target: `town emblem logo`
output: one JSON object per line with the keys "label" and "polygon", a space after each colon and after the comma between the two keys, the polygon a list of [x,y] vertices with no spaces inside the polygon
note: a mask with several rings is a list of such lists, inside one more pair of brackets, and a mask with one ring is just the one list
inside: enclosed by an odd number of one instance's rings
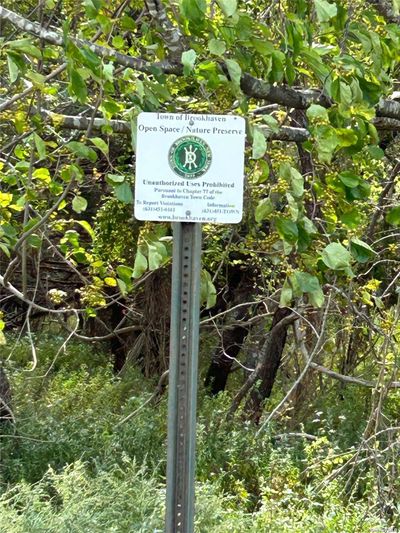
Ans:
{"label": "town emblem logo", "polygon": [[174,142],[169,151],[169,164],[173,171],[178,175],[185,178],[192,179],[197,178],[205,174],[211,165],[212,157],[211,149],[205,141],[196,136],[186,136],[178,139]]}

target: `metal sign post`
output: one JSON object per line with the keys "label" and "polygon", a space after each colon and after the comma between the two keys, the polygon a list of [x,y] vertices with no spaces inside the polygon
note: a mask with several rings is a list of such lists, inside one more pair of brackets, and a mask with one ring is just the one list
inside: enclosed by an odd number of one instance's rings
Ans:
{"label": "metal sign post", "polygon": [[166,533],[189,533],[193,532],[194,516],[195,447],[198,355],[201,258],[201,225],[197,223],[174,223],[173,227],[174,239],[172,278],[171,315],[168,423],[167,483],[166,520]]}
{"label": "metal sign post", "polygon": [[137,130],[135,197],[135,217],[140,220],[172,222],[174,239],[172,277],[169,389],[166,524],[166,533],[193,533],[194,523],[195,445],[200,293],[201,251],[201,223],[238,223],[242,219],[245,127],[245,122],[242,117],[227,115],[160,113],[145,113],[138,115]]}

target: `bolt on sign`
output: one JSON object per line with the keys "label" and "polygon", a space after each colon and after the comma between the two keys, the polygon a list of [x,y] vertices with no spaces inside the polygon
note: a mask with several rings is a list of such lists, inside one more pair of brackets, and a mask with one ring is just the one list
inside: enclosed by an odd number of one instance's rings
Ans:
{"label": "bolt on sign", "polygon": [[242,217],[243,201],[244,150],[245,136],[245,121],[242,117],[226,115],[149,113],[145,112],[138,115],[136,159],[135,204],[135,217],[140,220],[209,223],[239,223]]}

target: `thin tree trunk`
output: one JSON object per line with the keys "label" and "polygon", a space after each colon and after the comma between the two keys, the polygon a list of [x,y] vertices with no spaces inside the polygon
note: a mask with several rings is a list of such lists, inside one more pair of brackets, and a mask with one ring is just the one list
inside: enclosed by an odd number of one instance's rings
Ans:
{"label": "thin tree trunk", "polygon": [[[239,326],[223,331],[221,341],[215,354],[214,355],[208,370],[204,386],[208,387],[212,395],[215,395],[225,390],[225,389],[234,359],[238,356],[249,330],[246,328]],[[245,320],[247,313],[247,308],[241,308],[245,310],[238,313],[237,320]]]}
{"label": "thin tree trunk", "polygon": [[278,308],[275,312],[268,337],[262,351],[262,359],[260,369],[258,373],[259,385],[253,388],[247,401],[245,407],[245,412],[247,412],[250,419],[256,423],[258,423],[261,416],[264,402],[271,394],[278,370],[280,366],[287,336],[287,329],[291,322],[287,322],[281,327],[277,327],[279,323],[293,313],[287,308]]}

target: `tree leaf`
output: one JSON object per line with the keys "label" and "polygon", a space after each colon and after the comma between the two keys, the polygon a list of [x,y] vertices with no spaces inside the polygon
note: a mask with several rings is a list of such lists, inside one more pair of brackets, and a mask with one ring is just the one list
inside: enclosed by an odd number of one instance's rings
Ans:
{"label": "tree leaf", "polygon": [[33,248],[38,249],[41,247],[42,243],[42,238],[40,238],[37,234],[33,234],[29,236],[27,240],[28,244]]}
{"label": "tree leaf", "polygon": [[205,13],[207,8],[207,4],[205,0],[181,0],[180,5],[181,11],[183,16],[193,23],[198,24],[202,23],[205,17]]}
{"label": "tree leaf", "polygon": [[295,168],[291,167],[291,187],[292,193],[295,198],[300,198],[303,196],[304,192],[304,179],[303,177]]}
{"label": "tree leaf", "polygon": [[308,119],[312,122],[318,121],[319,122],[329,123],[329,117],[327,109],[317,104],[313,104],[307,109],[306,114]]}
{"label": "tree leaf", "polygon": [[292,289],[288,281],[286,280],[282,288],[280,297],[280,301],[279,306],[282,307],[286,307],[290,305],[292,301],[293,295]]}
{"label": "tree leaf", "polygon": [[71,96],[75,97],[78,102],[82,103],[82,104],[86,102],[87,96],[87,89],[86,84],[83,78],[77,71],[74,67],[70,69],[70,81],[68,87],[68,91]]}
{"label": "tree leaf", "polygon": [[[126,285],[130,285],[132,277],[136,277],[134,275],[134,269],[124,265],[119,265],[116,270],[119,277]],[[147,268],[147,262],[145,257],[146,265],[144,269],[145,271]],[[136,256],[135,260],[137,258],[137,254]]]}
{"label": "tree leaf", "polygon": [[253,136],[252,155],[253,159],[258,159],[264,156],[267,148],[267,142],[265,137],[263,133],[256,125],[253,129]]}
{"label": "tree leaf", "polygon": [[201,304],[205,304],[206,310],[214,306],[216,302],[216,289],[212,281],[211,275],[207,270],[203,269],[201,272],[200,289],[200,300]]}
{"label": "tree leaf", "polygon": [[70,141],[72,142],[67,143],[66,148],[67,148],[73,153],[77,156],[80,157],[87,159],[93,162],[97,161],[97,155],[95,151],[91,148],[87,146],[83,143],[75,141]]}
{"label": "tree leaf", "polygon": [[376,253],[368,244],[361,240],[357,238],[353,237],[350,242],[350,249],[353,256],[358,262],[363,263],[369,261],[372,257],[376,255]]}
{"label": "tree leaf", "polygon": [[157,269],[161,266],[163,259],[162,255],[158,252],[157,246],[154,245],[154,243],[148,243],[148,260],[149,270],[152,271]]}
{"label": "tree leaf", "polygon": [[341,222],[348,227],[352,229],[356,228],[360,225],[362,221],[362,217],[359,211],[355,208],[352,209],[342,214],[340,217]]}
{"label": "tree leaf", "polygon": [[112,183],[110,184],[116,184],[121,183],[125,181],[125,176],[121,175],[111,174],[107,174],[107,181],[110,182]]}
{"label": "tree leaf", "polygon": [[106,142],[102,139],[98,137],[94,137],[89,139],[104,155],[108,156],[109,150],[109,148]]}
{"label": "tree leaf", "polygon": [[221,56],[225,53],[226,49],[226,45],[225,42],[214,38],[209,40],[208,45],[208,50],[214,55]]}
{"label": "tree leaf", "polygon": [[185,76],[189,75],[190,73],[193,69],[196,61],[197,55],[195,51],[191,49],[182,53],[181,59],[183,66],[183,71]]}
{"label": "tree leaf", "polygon": [[339,178],[342,183],[347,187],[352,188],[357,187],[360,181],[360,177],[350,171],[344,171],[339,174]]}
{"label": "tree leaf", "polygon": [[5,255],[9,258],[10,258],[10,251],[6,244],[0,242],[0,250],[2,250]]}
{"label": "tree leaf", "polygon": [[88,221],[84,220],[76,220],[75,223],[79,225],[88,233],[92,240],[95,238],[95,233]]}
{"label": "tree leaf", "polygon": [[83,5],[84,5],[87,16],[94,19],[96,18],[102,5],[102,0],[83,0]]}
{"label": "tree leaf", "polygon": [[332,4],[324,0],[314,0],[314,3],[317,16],[319,22],[328,22],[329,20],[337,15],[337,8],[336,4]]}
{"label": "tree leaf", "polygon": [[118,200],[124,203],[129,204],[133,203],[133,196],[130,184],[126,181],[121,184],[116,186],[115,186],[114,190],[116,196]]}
{"label": "tree leaf", "polygon": [[124,38],[120,35],[117,35],[113,37],[112,42],[112,46],[117,49],[121,49],[124,48],[125,44]]}
{"label": "tree leaf", "polygon": [[335,131],[336,139],[337,137],[339,147],[346,147],[351,146],[358,143],[358,137],[356,133],[352,129],[348,128],[336,128]]}
{"label": "tree leaf", "polygon": [[255,219],[257,223],[259,223],[264,220],[274,211],[274,207],[272,202],[269,198],[268,198],[261,199],[256,208],[255,215]]}
{"label": "tree leaf", "polygon": [[231,59],[227,59],[226,58],[225,63],[228,69],[230,79],[234,85],[240,88],[240,83],[242,72],[241,68],[237,62],[235,60]]}
{"label": "tree leaf", "polygon": [[384,149],[383,151],[379,146],[373,145],[368,147],[368,151],[372,159],[376,159],[378,160],[382,159],[385,155]]}
{"label": "tree leaf", "polygon": [[19,65],[18,64],[15,60],[14,55],[12,54],[7,53],[7,60],[9,73],[10,81],[11,84],[15,82],[18,78],[20,71]]}
{"label": "tree leaf", "polygon": [[400,206],[396,206],[396,207],[390,209],[385,218],[386,221],[390,224],[394,226],[400,226]]}
{"label": "tree leaf", "polygon": [[51,176],[48,168],[42,167],[35,169],[33,173],[32,172],[32,177],[41,181],[47,184],[50,184],[51,180]]}
{"label": "tree leaf", "polygon": [[79,214],[85,211],[87,207],[87,200],[81,196],[75,196],[72,202],[72,207],[75,212]]}
{"label": "tree leaf", "polygon": [[159,241],[153,241],[152,243],[155,247],[156,248],[158,253],[161,255],[162,259],[163,262],[167,259],[168,255],[167,249],[163,243]]}
{"label": "tree leaf", "polygon": [[147,269],[148,265],[146,257],[142,254],[142,253],[139,248],[136,253],[133,272],[132,275],[133,278],[136,279],[140,278],[142,275]]}
{"label": "tree leaf", "polygon": [[304,193],[304,179],[302,175],[293,167],[288,163],[285,162],[280,165],[279,170],[279,175],[283,177],[286,181],[290,183],[291,187],[292,196],[296,198],[301,198]]}
{"label": "tree leaf", "polygon": [[296,281],[300,288],[303,293],[309,293],[317,291],[320,287],[319,281],[317,277],[306,272],[296,271],[293,275],[296,279]]}
{"label": "tree leaf", "polygon": [[296,223],[291,220],[284,218],[280,218],[276,220],[276,227],[279,235],[283,239],[289,243],[293,244],[297,241],[298,237],[298,228]]}
{"label": "tree leaf", "polygon": [[36,133],[35,134],[34,132],[33,137],[38,154],[40,159],[45,159],[46,157],[46,144],[40,136]]}
{"label": "tree leaf", "polygon": [[310,304],[315,307],[322,307],[323,304],[325,299],[324,294],[321,288],[318,289],[312,292],[308,293],[308,299]]}
{"label": "tree leaf", "polygon": [[338,144],[338,140],[335,129],[332,126],[323,125],[313,128],[313,132],[316,138],[316,145],[319,159],[323,162],[330,163],[333,154]]}
{"label": "tree leaf", "polygon": [[232,16],[236,13],[237,7],[237,0],[217,0],[218,4],[226,17],[228,17]]}
{"label": "tree leaf", "polygon": [[18,39],[20,40],[10,41],[6,44],[9,49],[16,50],[36,58],[36,59],[41,60],[42,58],[42,54],[39,48],[34,45],[30,39]]}
{"label": "tree leaf", "polygon": [[325,247],[325,248],[322,252],[322,260],[329,269],[336,270],[342,270],[350,268],[350,261],[351,257],[350,253],[342,244],[338,243],[331,243]]}
{"label": "tree leaf", "polygon": [[273,116],[269,115],[263,115],[262,120],[263,118],[263,122],[267,124],[268,128],[274,133],[277,133],[279,130],[279,124],[278,122]]}

